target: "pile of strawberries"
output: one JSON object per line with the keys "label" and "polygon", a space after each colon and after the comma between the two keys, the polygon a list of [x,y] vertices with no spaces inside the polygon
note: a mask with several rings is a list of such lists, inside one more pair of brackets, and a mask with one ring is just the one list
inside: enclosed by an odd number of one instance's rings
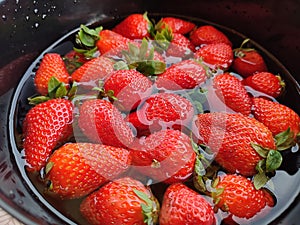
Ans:
{"label": "pile of strawberries", "polygon": [[[146,14],[131,14],[111,30],[100,27],[93,29],[82,25],[77,34],[74,50],[63,56],[56,53],[45,54],[36,73],[34,81],[38,95],[28,99],[33,106],[26,115],[23,125],[25,159],[27,171],[41,177],[47,191],[61,199],[81,199],[80,211],[90,224],[158,224],[162,225],[213,224],[223,222],[233,224],[235,218],[253,219],[258,213],[266,213],[276,202],[275,197],[265,185],[275,174],[283,159],[281,152],[289,150],[298,142],[300,118],[292,109],[275,101],[284,91],[284,82],[275,71],[269,71],[261,54],[251,47],[251,41],[247,40],[234,50],[233,45],[224,33],[210,25],[197,26],[190,21],[166,16],[156,23],[150,21]],[[155,183],[163,183],[165,188],[162,199],[157,199],[151,189]]]}

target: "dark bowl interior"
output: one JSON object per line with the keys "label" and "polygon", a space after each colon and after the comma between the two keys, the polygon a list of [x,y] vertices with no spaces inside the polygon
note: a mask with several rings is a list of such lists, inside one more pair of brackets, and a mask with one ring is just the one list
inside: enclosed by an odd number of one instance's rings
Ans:
{"label": "dark bowl interior", "polygon": [[[296,13],[300,5],[297,1],[287,1],[274,5],[273,1],[256,2],[250,1],[184,1],[123,1],[95,0],[81,1],[71,0],[73,1],[26,2],[4,1],[0,3],[2,17],[0,37],[1,43],[5,43],[0,46],[0,107],[1,111],[0,116],[1,131],[0,140],[0,206],[26,224],[72,224],[73,222],[62,216],[46,201],[33,186],[22,168],[22,164],[14,158],[18,154],[16,133],[18,133],[18,125],[15,120],[18,112],[23,112],[22,104],[32,90],[32,71],[44,51],[64,51],[71,47],[67,44],[63,45],[69,38],[65,35],[78,28],[81,23],[92,24],[96,21],[109,26],[132,12],[141,12],[148,11],[150,15],[158,18],[162,15],[179,15],[184,18],[194,19],[199,23],[209,21],[223,26],[219,27],[229,35],[240,40],[247,36],[256,42],[252,43],[257,46],[268,60],[269,66],[282,75],[287,83],[287,93],[279,101],[293,108],[296,112],[300,114],[300,105],[296,103],[300,95],[300,88],[297,83],[300,79],[300,70],[296,62],[299,58],[300,22],[300,15]],[[281,200],[285,202],[284,206],[274,214],[274,218],[270,224],[297,224],[298,212],[300,212],[299,196],[300,176],[298,169],[300,162],[298,154],[287,155],[287,163],[283,167],[288,177],[280,189],[281,193],[289,192],[289,199]]]}

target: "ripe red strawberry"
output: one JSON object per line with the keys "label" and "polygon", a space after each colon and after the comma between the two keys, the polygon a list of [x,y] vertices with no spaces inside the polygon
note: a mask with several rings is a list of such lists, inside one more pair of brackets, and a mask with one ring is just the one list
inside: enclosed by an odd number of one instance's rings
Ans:
{"label": "ripe red strawberry", "polygon": [[49,53],[45,54],[37,71],[34,80],[34,82],[38,92],[42,95],[47,95],[48,93],[48,83],[51,77],[55,77],[58,81],[68,84],[69,82],[69,75],[63,60],[61,56],[59,54],[55,53]]}
{"label": "ripe red strawberry", "polygon": [[185,57],[185,56],[190,54],[195,51],[195,46],[191,43],[189,39],[184,36],[184,35],[176,33],[173,33],[173,37],[167,50],[167,54],[168,56],[181,57]]}
{"label": "ripe red strawberry", "polygon": [[276,135],[290,128],[294,135],[294,138],[300,131],[300,118],[298,114],[290,108],[282,104],[261,98],[253,98],[253,113],[255,118],[269,128],[273,135]]}
{"label": "ripe red strawberry", "polygon": [[25,119],[23,123],[24,143],[23,145],[24,149],[27,166],[27,171],[38,171],[45,165],[47,160],[54,148],[62,142],[67,141],[70,136],[72,136],[73,132],[72,124],[73,118],[73,107],[72,103],[68,100],[62,99],[52,99],[45,102],[39,104],[30,109],[26,115]]}
{"label": "ripe red strawberry", "polygon": [[157,81],[156,79],[156,84],[158,88],[164,88],[168,90],[169,90],[191,89],[205,82],[207,78],[206,69],[199,63],[193,60],[189,59],[190,60],[184,60],[178,63],[176,63],[169,67],[165,72],[158,76]]}
{"label": "ripe red strawberry", "polygon": [[63,199],[68,199],[79,198],[88,194],[95,190],[102,185],[111,180],[114,179],[128,169],[131,162],[131,158],[128,150],[120,148],[98,144],[84,143],[68,143],[56,150],[49,159],[46,166],[46,176],[45,178],[50,192],[54,193]]}
{"label": "ripe red strawberry", "polygon": [[113,71],[110,75],[106,80],[104,84],[104,88],[106,92],[111,90],[114,92],[114,96],[118,99],[114,103],[116,107],[123,111],[130,111],[135,109],[138,105],[142,99],[148,96],[152,93],[152,83],[150,79],[134,69],[128,70],[121,70]]}
{"label": "ripe red strawberry", "polygon": [[156,26],[156,29],[160,29],[159,30],[163,29],[167,26],[171,29],[173,33],[183,34],[183,35],[188,33],[194,29],[195,28],[195,24],[189,21],[178,18],[170,17],[165,17],[161,19]]}
{"label": "ripe red strawberry", "polygon": [[181,183],[177,183],[169,186],[166,191],[164,195],[161,209],[159,219],[159,225],[188,225],[196,224],[207,225],[215,225],[216,221],[212,207],[210,204],[203,196]]}
{"label": "ripe red strawberry", "polygon": [[158,93],[148,97],[145,101],[142,106],[135,111],[129,114],[126,119],[128,121],[137,129],[138,136],[147,135],[156,131],[163,129],[170,129],[181,130],[184,126],[188,127],[192,119],[194,112],[193,106],[190,101],[176,94],[170,93]]}
{"label": "ripe red strawberry", "polygon": [[148,18],[147,13],[143,13],[145,14],[132,14],[128,16],[122,21],[113,28],[113,31],[120,34],[125,37],[133,40],[136,39],[142,39],[146,37],[150,37],[150,31],[152,26],[153,26],[149,19]]}
{"label": "ripe red strawberry", "polygon": [[177,130],[163,130],[152,134],[145,138],[137,141],[131,146],[132,164],[137,167],[140,172],[150,177],[156,181],[169,183],[182,182],[190,178],[193,172],[196,155],[195,151],[193,149],[190,138],[185,134]]}
{"label": "ripe red strawberry", "polygon": [[195,58],[199,58],[203,60],[204,62],[208,64],[209,67],[213,69],[217,69],[219,68],[225,70],[229,68],[232,63],[233,59],[233,54],[232,49],[229,44],[221,43],[217,43],[215,44],[209,44],[202,47],[195,52]]}
{"label": "ripe red strawberry", "polygon": [[196,138],[196,143],[207,145],[216,155],[215,159],[228,173],[236,173],[236,172],[245,176],[251,176],[257,173],[256,166],[263,157],[254,149],[253,144],[258,145],[266,149],[275,149],[276,147],[271,131],[264,125],[255,119],[244,116],[240,114],[214,113],[198,114],[192,129]]}
{"label": "ripe red strawberry", "polygon": [[256,90],[266,94],[275,98],[279,96],[282,92],[285,86],[284,82],[279,75],[277,76],[269,72],[258,72],[248,77],[242,81],[243,84],[251,87]]}
{"label": "ripe red strawberry", "polygon": [[83,216],[88,220],[90,224],[95,225],[101,224],[102,225],[118,224],[127,225],[137,225],[156,224],[158,219],[159,204],[149,189],[144,186],[140,181],[128,177],[124,177],[111,182],[105,185],[98,190],[87,197],[80,205],[80,210]]}
{"label": "ripe red strawberry", "polygon": [[98,34],[100,35],[100,39],[96,42],[96,45],[101,54],[104,54],[109,52],[116,48],[121,49],[128,49],[128,44],[131,40],[113,31],[109,30],[103,30]]}
{"label": "ripe red strawberry", "polygon": [[232,46],[232,44],[225,34],[213,26],[209,25],[203,25],[205,26],[201,26],[195,30],[191,33],[190,38],[191,42],[196,46],[198,46],[210,44],[222,43],[227,44],[230,46]]}
{"label": "ripe red strawberry", "polygon": [[81,66],[88,61],[90,61],[84,55],[84,54],[74,51],[76,50],[71,50],[71,51],[67,53],[67,54],[63,56],[63,59],[67,69],[68,73],[71,74],[77,69]]}
{"label": "ripe red strawberry", "polygon": [[98,82],[98,81],[104,79],[109,76],[109,75],[114,69],[113,67],[114,63],[113,61],[103,56],[99,56],[101,57],[94,58],[84,64],[72,73],[72,78],[74,81],[83,83],[88,85],[92,85],[91,84],[92,81],[96,86]]}
{"label": "ripe red strawberry", "polygon": [[246,49],[240,48],[234,50],[234,54],[235,56],[232,65],[232,69],[240,75],[244,77],[247,77],[252,75],[257,72],[265,72],[267,71],[267,67],[263,58],[260,54],[260,53],[253,49]]}
{"label": "ripe red strawberry", "polygon": [[249,179],[239,175],[234,175],[228,174],[221,177],[215,188],[216,191],[213,193],[213,197],[215,205],[215,209],[219,208],[224,211],[226,211],[238,217],[248,219],[253,217],[264,208],[267,206],[274,207],[274,199],[268,191],[263,189],[257,190]]}
{"label": "ripe red strawberry", "polygon": [[[236,112],[241,113],[244,115],[248,116],[251,112],[251,107],[252,103],[249,95],[239,79],[229,73],[225,73],[223,74],[217,75],[213,80],[213,85],[216,94],[222,102],[224,102],[226,106],[227,106]],[[213,104],[214,99],[209,99],[210,104]]]}
{"label": "ripe red strawberry", "polygon": [[80,108],[79,115],[78,124],[81,129],[86,136],[92,141],[96,143],[100,143],[117,147],[126,147],[130,145],[133,140],[133,134],[129,126],[127,125],[118,109],[111,103],[105,100],[101,99],[95,99],[91,100],[88,100],[83,103]]}

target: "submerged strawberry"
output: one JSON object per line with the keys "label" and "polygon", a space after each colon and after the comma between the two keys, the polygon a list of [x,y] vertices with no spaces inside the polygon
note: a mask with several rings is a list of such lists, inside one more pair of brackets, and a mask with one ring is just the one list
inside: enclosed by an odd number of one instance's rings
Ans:
{"label": "submerged strawberry", "polygon": [[68,143],[56,150],[49,159],[46,166],[46,175],[45,179],[48,186],[48,191],[57,195],[63,199],[68,199],[79,198],[88,194],[107,182],[115,178],[128,169],[131,162],[131,158],[128,151],[126,149],[98,144],[84,143]]}
{"label": "submerged strawberry", "polygon": [[127,225],[143,225],[156,224],[158,220],[159,204],[155,197],[148,188],[147,188],[139,181],[129,177],[125,177],[113,181],[105,185],[95,192],[90,195],[85,199],[83,201],[80,206],[80,210],[83,216],[88,220],[90,224],[95,225],[99,224],[104,225],[118,224]]}
{"label": "submerged strawberry", "polygon": [[23,145],[24,149],[25,157],[27,165],[26,169],[29,171],[38,171],[45,165],[48,158],[57,145],[66,141],[73,135],[73,129],[72,125],[73,119],[73,104],[69,100],[63,99],[52,99],[34,106],[26,115],[23,125],[24,141]]}
{"label": "submerged strawberry", "polygon": [[55,53],[48,53],[43,56],[40,66],[36,72],[36,74],[34,80],[35,85],[38,92],[42,95],[47,95],[48,93],[48,86],[49,80],[53,77],[54,77],[59,81],[66,84],[66,86],[69,82],[69,77],[70,77],[64,62],[62,58],[59,54]]}
{"label": "submerged strawberry", "polygon": [[164,17],[157,23],[156,28],[156,29],[161,30],[167,27],[172,30],[173,33],[184,34],[186,34],[193,30],[195,26],[195,24],[191,22],[180,18],[170,17]]}

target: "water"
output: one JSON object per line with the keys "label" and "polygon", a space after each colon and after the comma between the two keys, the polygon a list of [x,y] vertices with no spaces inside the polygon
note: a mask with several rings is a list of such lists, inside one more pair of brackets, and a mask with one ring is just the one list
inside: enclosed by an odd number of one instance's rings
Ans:
{"label": "water", "polygon": [[[27,98],[35,94],[33,80],[34,75],[37,68],[42,57],[42,55],[35,60],[24,75],[17,89],[12,103],[10,128],[11,134],[12,150],[24,180],[32,190],[39,200],[59,217],[63,219],[68,224],[88,224],[80,214],[79,209],[79,205],[82,199],[61,201],[48,194],[45,193],[45,187],[38,174],[29,174],[24,170],[25,165],[21,144],[22,121],[30,107],[27,103]],[[271,209],[265,209],[253,220],[235,219],[242,224],[265,224],[270,223],[273,219],[281,214],[292,202],[299,192],[300,182],[300,174],[298,169],[299,165],[299,146],[297,145],[290,151],[283,154],[288,163],[285,162],[268,184],[268,186],[277,198],[277,203],[275,207]],[[76,31],[72,31],[45,50],[44,52],[59,52],[62,56],[72,49]],[[281,64],[277,61],[267,52],[254,43],[256,49],[261,50],[268,62],[270,70],[288,77],[287,71],[285,71]],[[218,26],[233,42],[237,47],[246,37],[223,26]],[[151,186],[156,197],[161,201],[163,196],[163,193],[167,186],[161,183],[156,183]],[[112,20],[101,24],[103,27],[110,27],[117,22]],[[195,18],[187,18],[198,24],[205,24],[208,22]],[[222,218],[227,214],[219,212],[217,215],[218,220],[218,224],[221,224]],[[158,21],[161,15],[156,15],[155,21]],[[55,10],[55,6],[51,6],[51,10]],[[29,15],[24,18],[29,21]],[[39,27],[38,22],[33,27]],[[5,15],[2,15],[2,19],[5,20]],[[278,99],[284,102],[287,99]],[[14,193],[11,193],[11,197],[14,198]],[[253,92],[254,96],[259,93]],[[209,106],[208,108],[203,108],[209,111]],[[95,27],[100,24],[94,24]]]}

